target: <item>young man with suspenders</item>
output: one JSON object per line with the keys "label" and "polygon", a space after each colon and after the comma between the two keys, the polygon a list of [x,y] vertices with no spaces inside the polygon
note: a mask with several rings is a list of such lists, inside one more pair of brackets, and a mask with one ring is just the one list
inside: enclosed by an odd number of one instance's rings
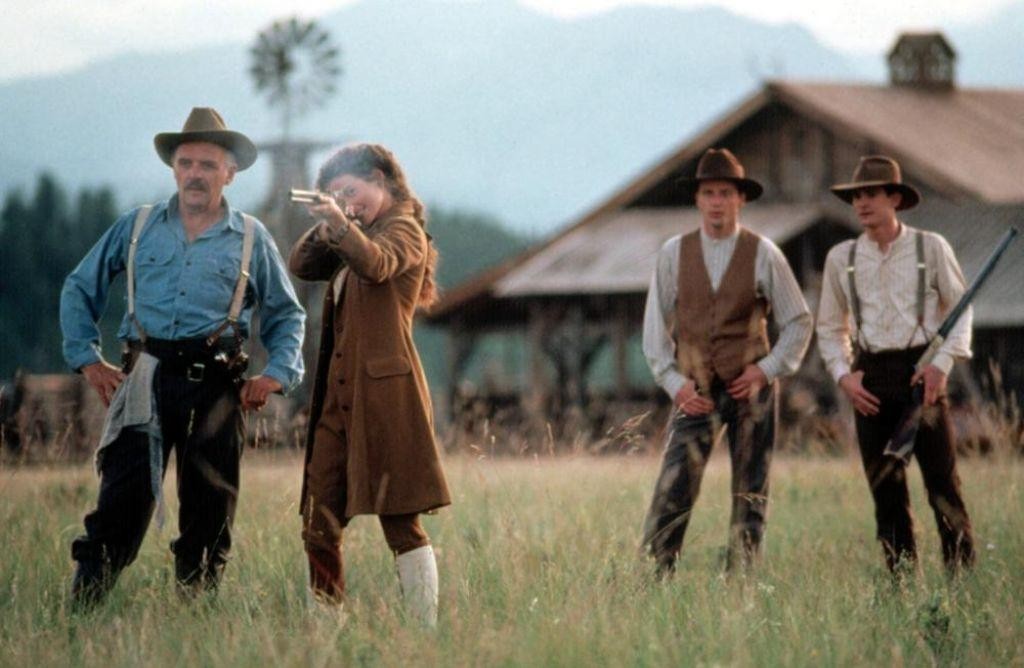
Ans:
{"label": "young man with suspenders", "polygon": [[949,243],[938,234],[909,227],[897,218],[897,212],[911,209],[922,199],[917,190],[903,182],[898,162],[886,156],[862,156],[851,182],[831,187],[832,192],[851,205],[865,232],[857,238],[837,244],[828,254],[825,265],[817,328],[819,350],[827,368],[854,407],[859,447],[874,502],[878,537],[888,569],[897,575],[913,565],[916,555],[904,460],[883,453],[912,397],[913,385],[923,383],[924,411],[914,450],[938,526],[946,567],[952,574],[974,562],[972,526],[961,493],[946,395],[947,377],[955,359],[970,357],[971,314],[969,310],[959,319],[931,364],[915,371],[915,365],[948,310],[956,304],[965,290],[965,280]]}

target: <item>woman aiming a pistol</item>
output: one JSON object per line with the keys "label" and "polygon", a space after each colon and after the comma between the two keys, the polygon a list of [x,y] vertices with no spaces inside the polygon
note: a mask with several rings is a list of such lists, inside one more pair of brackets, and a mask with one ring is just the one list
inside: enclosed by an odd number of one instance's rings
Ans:
{"label": "woman aiming a pistol", "polygon": [[411,334],[416,307],[429,306],[436,298],[434,271],[437,254],[426,233],[424,208],[408,186],[400,165],[388,149],[375,144],[357,144],[340,149],[320,169],[316,185],[321,194],[306,205],[318,223],[300,238],[290,253],[289,268],[301,280],[328,282],[323,311],[321,340],[310,414],[302,497],[303,537],[309,563],[312,593],[321,603],[340,604],[344,593],[342,534],[350,519],[359,514],[377,514],[387,543],[396,556],[403,594],[410,612],[430,627],[437,622],[437,568],[429,539],[417,516],[451,502],[434,437],[429,391]]}

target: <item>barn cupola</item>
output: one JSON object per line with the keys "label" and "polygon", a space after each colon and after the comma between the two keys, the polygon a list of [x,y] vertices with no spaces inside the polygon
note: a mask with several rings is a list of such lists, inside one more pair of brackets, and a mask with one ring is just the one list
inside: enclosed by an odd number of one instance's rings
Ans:
{"label": "barn cupola", "polygon": [[943,34],[939,32],[902,33],[888,54],[891,85],[932,89],[952,89],[955,85],[955,69],[956,53]]}

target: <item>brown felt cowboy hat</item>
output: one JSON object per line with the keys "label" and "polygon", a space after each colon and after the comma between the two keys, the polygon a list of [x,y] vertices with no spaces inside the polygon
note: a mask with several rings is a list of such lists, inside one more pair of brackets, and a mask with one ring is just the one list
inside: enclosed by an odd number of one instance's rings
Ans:
{"label": "brown felt cowboy hat", "polygon": [[870,187],[885,187],[900,192],[902,196],[900,204],[895,209],[904,210],[912,208],[918,204],[921,199],[920,193],[913,187],[902,182],[901,170],[896,160],[883,155],[862,156],[854,171],[851,182],[832,186],[830,189],[837,197],[850,204],[857,190]]}
{"label": "brown felt cowboy hat", "polygon": [[166,164],[171,165],[175,149],[181,144],[191,142],[207,142],[219,145],[233,153],[239,171],[246,169],[254,163],[257,157],[257,149],[251,140],[241,133],[229,130],[218,112],[214,108],[194,107],[189,115],[180,133],[165,132],[157,134],[154,138],[154,144],[159,155]]}
{"label": "brown felt cowboy hat", "polygon": [[698,163],[695,176],[681,178],[677,181],[684,185],[689,203],[693,203],[700,182],[708,180],[726,180],[734,183],[745,196],[746,201],[752,201],[760,197],[763,191],[762,185],[756,181],[746,177],[744,168],[737,158],[727,149],[721,149],[711,148],[706,151]]}

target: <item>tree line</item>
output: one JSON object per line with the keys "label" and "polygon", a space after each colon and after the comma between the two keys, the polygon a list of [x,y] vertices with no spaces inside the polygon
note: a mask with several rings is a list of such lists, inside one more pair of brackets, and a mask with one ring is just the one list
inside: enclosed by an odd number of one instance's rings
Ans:
{"label": "tree line", "polygon": [[[27,194],[17,189],[6,193],[0,215],[0,380],[12,378],[17,368],[29,373],[50,373],[68,371],[62,359],[59,320],[59,298],[64,279],[121,212],[114,192],[110,187],[85,188],[71,195],[50,172],[38,176],[33,193]],[[484,214],[436,206],[430,208],[429,230],[441,255],[437,282],[444,289],[524,248],[530,239],[505,228],[497,219]],[[110,353],[123,310],[123,288],[115,284],[106,313],[101,323],[105,352]],[[305,305],[316,310],[319,305]]]}

